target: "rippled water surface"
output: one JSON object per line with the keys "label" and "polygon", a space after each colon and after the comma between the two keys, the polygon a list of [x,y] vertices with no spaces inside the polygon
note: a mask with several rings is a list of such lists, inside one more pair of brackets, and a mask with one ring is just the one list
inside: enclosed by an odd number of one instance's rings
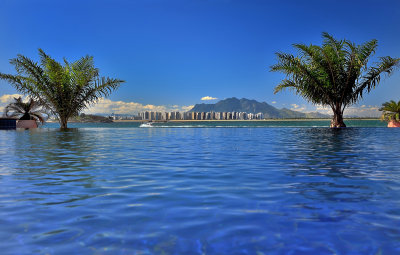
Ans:
{"label": "rippled water surface", "polygon": [[332,130],[328,128],[167,128],[92,128],[73,129],[62,132],[54,128],[44,128],[28,131],[0,131],[0,254],[269,254],[400,254],[400,130],[379,127]]}

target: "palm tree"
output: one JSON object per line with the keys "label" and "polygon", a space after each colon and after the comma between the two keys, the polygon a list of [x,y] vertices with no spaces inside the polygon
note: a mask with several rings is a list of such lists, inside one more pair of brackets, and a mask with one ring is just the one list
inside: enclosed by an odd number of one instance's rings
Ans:
{"label": "palm tree", "polygon": [[5,115],[8,117],[15,117],[19,119],[20,120],[32,120],[39,121],[42,123],[46,122],[45,121],[45,116],[42,114],[46,114],[46,111],[44,110],[40,104],[31,98],[27,103],[23,102],[21,97],[17,98],[14,98],[15,102],[8,104],[5,108]]}
{"label": "palm tree", "polygon": [[6,80],[22,93],[27,95],[36,100],[58,118],[61,128],[67,128],[68,118],[78,115],[81,111],[97,101],[99,98],[109,96],[111,92],[119,87],[123,80],[101,77],[99,75],[99,69],[94,67],[93,56],[86,56],[74,62],[70,63],[64,58],[64,65],[58,62],[49,56],[41,49],[39,49],[40,63],[37,63],[30,59],[22,55],[17,55],[17,58],[11,59],[10,62],[16,69],[17,75],[6,74],[0,73],[0,79]]}
{"label": "palm tree", "polygon": [[393,100],[391,100],[391,101],[383,103],[381,108],[378,110],[383,111],[381,118],[383,120],[389,121],[389,122],[393,120],[396,121],[400,121],[400,101],[397,102],[397,103]]}
{"label": "palm tree", "polygon": [[391,74],[394,68],[398,66],[400,62],[400,58],[384,57],[379,58],[379,62],[374,66],[366,66],[369,60],[375,52],[377,45],[377,40],[368,41],[360,45],[357,45],[347,40],[337,40],[327,33],[322,33],[323,41],[322,46],[299,44],[292,45],[300,52],[298,56],[285,53],[276,53],[278,59],[278,63],[271,66],[271,71],[277,71],[286,74],[286,78],[274,89],[276,93],[286,88],[290,88],[310,102],[324,106],[331,107],[333,114],[333,118],[330,126],[334,128],[346,127],[343,121],[343,113],[346,107],[359,101],[363,96],[365,92],[369,93],[375,86],[379,84],[382,74]]}

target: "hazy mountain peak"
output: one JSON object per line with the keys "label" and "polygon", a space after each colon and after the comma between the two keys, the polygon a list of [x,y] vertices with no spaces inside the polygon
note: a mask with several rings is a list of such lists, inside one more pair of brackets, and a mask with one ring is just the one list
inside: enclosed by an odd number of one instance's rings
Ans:
{"label": "hazy mountain peak", "polygon": [[244,98],[239,99],[235,97],[234,97],[221,100],[214,104],[196,104],[189,112],[236,112],[259,113],[263,113],[266,118],[329,118],[329,116],[324,114],[316,113],[304,113],[283,108],[284,109],[278,109],[272,106],[265,102],[261,102]]}

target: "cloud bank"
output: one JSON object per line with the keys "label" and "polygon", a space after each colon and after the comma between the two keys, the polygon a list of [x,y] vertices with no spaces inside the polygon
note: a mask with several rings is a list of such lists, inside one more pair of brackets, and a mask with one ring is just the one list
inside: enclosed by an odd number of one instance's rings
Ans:
{"label": "cloud bank", "polygon": [[[362,105],[360,106],[352,106],[346,107],[345,111],[344,112],[344,117],[380,117],[382,113],[379,109],[380,107],[372,105]],[[311,106],[311,107],[304,104],[300,105],[296,104],[291,104],[291,106],[290,110],[298,111],[307,113],[312,112],[318,112],[323,114],[332,115],[333,115],[332,111],[330,107],[325,107],[321,105]]]}
{"label": "cloud bank", "polygon": [[[134,102],[117,101],[113,101],[109,99],[102,98],[95,104],[94,104],[84,111],[85,113],[90,114],[100,113],[109,114],[113,113],[118,114],[126,114],[133,115],[143,111],[153,111],[166,112],[175,111],[186,112],[193,108],[193,105],[186,106],[172,105],[158,105],[146,104],[146,105]],[[382,114],[379,110],[380,106],[368,105],[363,105],[359,106],[355,106],[347,107],[344,113],[345,117],[378,117]],[[304,112],[314,112],[316,111],[325,114],[332,115],[332,110],[328,107],[324,107],[320,105],[310,108],[305,105],[291,104],[291,110],[294,110]],[[25,101],[27,97],[20,94],[4,94],[0,96],[0,115],[4,111],[4,107],[10,103],[16,98],[22,96]],[[213,100],[217,98],[207,96],[202,98],[202,100]]]}
{"label": "cloud bank", "polygon": [[[133,115],[143,111],[153,111],[164,112],[177,111],[184,112],[188,111],[193,108],[193,105],[186,106],[172,105],[158,105],[146,104],[146,105],[134,102],[115,101],[109,100],[111,99],[100,98],[98,102],[92,105],[87,109],[84,110],[84,113],[89,114],[102,113],[109,114],[113,113],[118,114],[126,114]],[[4,107],[11,103],[16,98],[22,96],[24,101],[28,98],[20,94],[5,94],[0,96],[0,116],[4,111]]]}
{"label": "cloud bank", "polygon": [[155,105],[149,104],[145,105],[138,103],[134,102],[114,101],[109,99],[101,98],[98,102],[87,109],[84,112],[88,114],[103,113],[109,114],[113,113],[118,114],[135,114],[139,112],[146,111],[162,112],[177,111],[185,112],[193,108],[193,105],[189,106],[167,105]]}
{"label": "cloud bank", "polygon": [[[352,106],[346,107],[345,111],[344,112],[344,117],[380,117],[382,113],[379,109],[381,107],[370,105],[362,105],[358,107],[356,106]],[[331,108],[328,107],[324,107],[320,105],[316,105],[316,111],[326,114],[331,115],[333,114]]]}

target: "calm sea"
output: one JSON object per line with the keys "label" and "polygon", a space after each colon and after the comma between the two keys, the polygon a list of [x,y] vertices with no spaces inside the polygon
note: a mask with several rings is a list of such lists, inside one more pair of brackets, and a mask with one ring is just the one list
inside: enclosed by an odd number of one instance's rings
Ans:
{"label": "calm sea", "polygon": [[[164,128],[174,127],[177,128],[191,128],[195,127],[198,128],[211,127],[215,128],[226,127],[242,127],[246,128],[267,127],[329,127],[330,123],[330,120],[274,120],[272,121],[181,121],[173,121],[165,123],[153,123],[153,127]],[[67,127],[74,128],[124,128],[139,127],[141,123],[139,122],[116,122],[112,123],[69,123]],[[356,120],[345,120],[346,125],[349,127],[386,127],[388,123],[378,120]],[[59,128],[59,123],[47,123],[43,128]]]}
{"label": "calm sea", "polygon": [[36,130],[0,131],[0,254],[228,254],[400,254],[400,129],[382,127],[386,124],[378,121],[346,122],[350,128],[335,130],[328,129],[329,122],[226,122],[160,123],[154,128],[138,128],[139,123],[83,124],[72,124],[73,130],[61,131],[52,123]]}

